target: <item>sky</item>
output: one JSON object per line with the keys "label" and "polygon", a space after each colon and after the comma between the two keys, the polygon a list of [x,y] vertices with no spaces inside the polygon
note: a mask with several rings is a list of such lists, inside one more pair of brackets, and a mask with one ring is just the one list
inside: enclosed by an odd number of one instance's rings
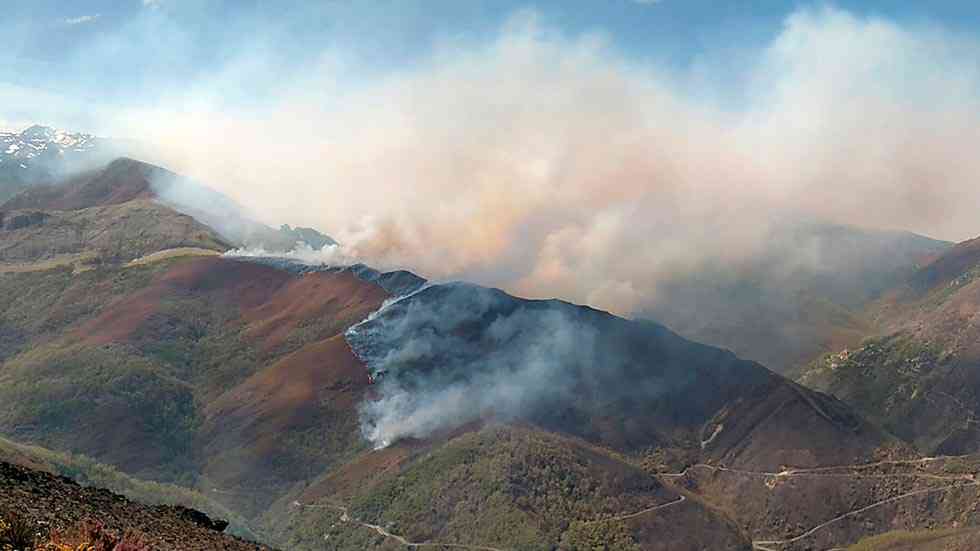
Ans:
{"label": "sky", "polygon": [[430,277],[467,279],[530,296],[558,296],[625,314],[654,301],[660,281],[697,270],[707,258],[733,263],[757,257],[771,232],[789,220],[811,219],[866,227],[911,231],[953,241],[979,236],[980,162],[980,5],[974,2],[653,0],[428,0],[282,2],[149,0],[56,2],[39,0],[4,7],[4,45],[0,52],[0,126],[14,128],[37,122],[145,143],[145,158],[205,182],[239,201],[265,222],[315,226],[341,241],[343,255],[382,267],[408,267]]}
{"label": "sky", "polygon": [[[4,6],[5,45],[0,52],[0,83],[8,98],[18,91],[48,101],[48,107],[5,101],[0,121],[10,127],[42,117],[58,124],[84,126],[96,132],[110,125],[91,108],[145,105],[214,84],[215,74],[228,73],[230,64],[238,74],[221,89],[224,102],[240,105],[263,102],[277,92],[277,82],[268,78],[270,69],[287,78],[322,63],[343,64],[347,81],[375,78],[422,63],[447,43],[478,44],[492,41],[505,23],[521,10],[532,10],[551,28],[568,36],[599,34],[625,59],[691,73],[708,64],[716,72],[728,62],[736,66],[723,74],[699,75],[722,83],[740,76],[734,69],[779,34],[787,17],[800,8],[820,4],[783,0],[545,0],[530,2],[507,0],[348,0],[262,2],[245,0],[81,0],[68,3],[56,0],[40,0]],[[965,1],[908,2],[892,0],[850,0],[832,4],[857,15],[887,18],[900,23],[935,24],[967,34],[980,29],[980,3]],[[719,100],[738,103],[738,92]],[[240,59],[245,51],[252,59]]]}

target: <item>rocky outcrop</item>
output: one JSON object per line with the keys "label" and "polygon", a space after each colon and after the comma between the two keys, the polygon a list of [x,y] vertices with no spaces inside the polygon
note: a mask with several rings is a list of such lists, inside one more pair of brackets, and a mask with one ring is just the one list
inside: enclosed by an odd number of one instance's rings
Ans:
{"label": "rocky outcrop", "polygon": [[69,530],[84,522],[97,523],[108,531],[118,534],[137,533],[153,550],[206,550],[221,549],[239,551],[253,551],[269,549],[263,545],[242,540],[222,533],[228,523],[222,520],[214,520],[198,511],[179,506],[150,506],[135,502],[107,490],[80,486],[70,479],[0,461],[0,512],[9,512],[35,528],[39,541],[50,534]]}

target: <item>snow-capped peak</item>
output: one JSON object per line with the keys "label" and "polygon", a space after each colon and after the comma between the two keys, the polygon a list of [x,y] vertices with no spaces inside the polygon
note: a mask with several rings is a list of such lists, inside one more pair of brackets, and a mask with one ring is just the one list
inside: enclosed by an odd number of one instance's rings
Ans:
{"label": "snow-capped peak", "polygon": [[40,125],[34,125],[20,132],[0,132],[0,163],[15,160],[21,162],[28,161],[43,154],[58,156],[70,155],[89,152],[97,147],[99,139],[89,134],[71,132]]}

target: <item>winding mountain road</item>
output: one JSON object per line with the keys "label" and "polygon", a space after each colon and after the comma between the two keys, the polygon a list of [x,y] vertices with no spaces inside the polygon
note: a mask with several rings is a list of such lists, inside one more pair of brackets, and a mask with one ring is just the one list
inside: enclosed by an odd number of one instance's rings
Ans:
{"label": "winding mountain road", "polygon": [[658,505],[633,513],[595,520],[585,522],[581,524],[588,525],[599,524],[609,522],[614,522],[623,521],[638,517],[651,512],[677,505],[685,501],[686,497],[684,495],[680,495],[678,499],[667,503]]}
{"label": "winding mountain road", "polygon": [[[808,469],[788,469],[779,472],[761,471],[752,471],[729,468],[706,464],[696,464],[689,467],[680,473],[663,473],[658,476],[669,478],[676,478],[686,476],[691,469],[702,469],[752,476],[779,478],[801,477],[822,478],[845,478],[849,479],[862,478],[905,478],[926,479],[943,481],[954,480],[960,480],[973,481],[973,476],[969,474],[955,475],[940,475],[929,473],[846,473],[826,472],[832,469],[840,469],[849,467],[839,467]],[[856,468],[865,468],[883,464],[866,464]]]}
{"label": "winding mountain road", "polygon": [[[485,545],[431,542],[412,542],[403,536],[393,533],[378,525],[365,522],[351,517],[347,508],[341,505],[329,504],[303,504],[295,500],[292,506],[304,508],[326,508],[341,511],[341,521],[353,523],[372,530],[384,537],[392,539],[407,547],[441,547],[476,550],[481,551],[506,551],[503,549]],[[688,498],[681,494],[676,500],[670,502],[657,505],[632,513],[596,520],[588,521],[582,524],[588,525],[604,523],[625,521],[634,518],[659,510],[681,504]]]}
{"label": "winding mountain road", "polygon": [[980,486],[980,481],[973,480],[970,475],[956,475],[958,476],[943,477],[935,476],[935,478],[962,481],[966,479],[970,482],[953,484],[936,488],[928,488],[911,491],[895,496],[846,512],[817,525],[793,537],[784,539],[753,540],[753,549],[760,551],[782,551],[783,546],[793,544],[809,537],[821,530],[843,520],[882,506],[915,496],[933,493],[941,493],[963,488]]}
{"label": "winding mountain road", "polygon": [[707,464],[694,464],[678,473],[662,473],[658,476],[668,479],[685,477],[692,469],[704,469],[720,472],[726,472],[750,476],[758,476],[780,478],[801,477],[850,478],[915,478],[957,482],[946,486],[914,490],[873,503],[841,514],[817,525],[791,538],[756,540],[752,542],[755,551],[783,551],[783,547],[805,539],[825,528],[843,520],[873,509],[914,496],[952,491],[961,488],[980,486],[980,481],[972,474],[941,475],[930,473],[838,473],[830,471],[845,469],[860,470],[889,465],[911,465],[928,463],[955,458],[957,456],[938,456],[904,460],[889,460],[860,464],[798,469],[789,468],[779,472],[763,471],[752,471]]}
{"label": "winding mountain road", "polygon": [[849,517],[854,516],[872,509],[913,496],[941,492],[946,492],[954,489],[980,485],[980,483],[974,482],[966,484],[956,484],[945,487],[922,489],[901,494],[840,515],[816,526],[794,537],[781,540],[759,540],[753,541],[753,547],[761,551],[778,551],[767,547],[773,545],[782,546],[794,543],[806,538],[826,527]]}
{"label": "winding mountain road", "polygon": [[381,526],[361,521],[350,516],[349,511],[346,507],[332,504],[320,505],[307,505],[294,500],[293,505],[298,507],[307,508],[326,508],[336,510],[341,512],[341,521],[353,523],[363,527],[371,529],[383,537],[395,540],[400,544],[409,547],[417,548],[424,547],[438,547],[462,549],[466,549],[480,551],[508,551],[503,549],[484,545],[431,542],[412,542],[400,535],[390,532]]}

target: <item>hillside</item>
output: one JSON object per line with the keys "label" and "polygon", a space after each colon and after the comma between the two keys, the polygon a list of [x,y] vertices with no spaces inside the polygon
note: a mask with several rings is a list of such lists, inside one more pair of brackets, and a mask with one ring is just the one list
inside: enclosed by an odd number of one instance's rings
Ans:
{"label": "hillside", "polygon": [[101,168],[82,172],[64,180],[34,186],[12,198],[3,205],[5,210],[77,210],[95,207],[116,205],[139,199],[150,199],[154,197],[152,181],[155,177],[155,167],[126,159],[118,159]]}
{"label": "hillside", "polygon": [[873,322],[864,315],[864,307],[892,287],[901,283],[953,244],[905,232],[884,231],[812,222],[785,222],[774,226],[764,238],[762,251],[738,260],[705,262],[691,273],[683,273],[659,283],[654,305],[641,314],[663,323],[687,338],[733,350],[741,357],[757,361],[778,372],[793,376],[802,367],[825,352],[855,345],[872,329]]}
{"label": "hillside", "polygon": [[27,271],[62,266],[85,269],[101,263],[120,264],[169,250],[190,249],[221,252],[237,247],[248,247],[284,253],[302,245],[316,249],[337,244],[331,238],[311,228],[293,228],[285,224],[277,230],[248,218],[240,207],[226,197],[159,167],[121,157],[105,165],[75,173],[65,178],[56,177],[35,183],[0,204],[0,272]]}
{"label": "hillside", "polygon": [[901,536],[893,532],[920,533],[938,529],[967,531],[980,525],[980,514],[976,507],[980,492],[977,479],[980,457],[974,455],[965,457],[933,457],[913,459],[887,458],[865,463],[808,469],[789,466],[770,471],[736,469],[708,464],[692,465],[681,472],[660,475],[672,483],[696,493],[709,496],[716,507],[729,513],[743,530],[754,535],[754,549],[787,551],[820,550],[840,548],[876,535],[892,532],[884,541],[902,541]]}
{"label": "hillside", "polygon": [[128,540],[134,549],[171,550],[260,550],[266,547],[222,534],[226,522],[213,520],[200,512],[178,506],[149,506],[134,502],[106,490],[79,486],[69,479],[0,461],[0,511],[4,512],[5,529],[0,534],[0,543],[6,543],[9,530],[25,526],[39,546],[46,541],[63,544],[70,549],[85,549],[84,544],[111,541],[118,539]]}
{"label": "hillside", "polygon": [[[226,196],[163,168],[134,160],[123,156],[146,148],[136,143],[109,139],[36,125],[19,132],[0,132],[0,213],[8,211],[9,217],[34,216],[40,211],[70,211],[119,205],[135,200],[151,200],[192,218],[219,234],[224,250],[232,245],[278,252],[289,251],[301,243],[318,250],[327,245],[336,244],[334,240],[312,228],[283,226],[275,229],[254,220],[242,207]],[[86,227],[100,224],[102,215],[88,216]],[[40,244],[58,234],[50,233],[34,242]],[[133,233],[124,233],[119,239],[133,238]],[[73,227],[61,231],[81,231]]]}
{"label": "hillside", "polygon": [[186,216],[151,201],[137,200],[118,205],[66,211],[52,211],[20,210],[0,212],[0,230],[4,235],[0,247],[0,270],[10,271],[31,270],[33,262],[41,262],[43,267],[58,264],[73,265],[86,269],[101,263],[123,263],[160,251],[185,247],[221,252],[231,245],[207,227]]}
{"label": "hillside", "polygon": [[179,248],[192,248],[220,252],[230,249],[232,244],[207,226],[156,201],[151,182],[155,168],[135,161],[117,160],[102,168],[84,172],[58,184],[35,185],[0,206],[0,272],[29,271],[57,266],[70,266],[76,269],[87,269],[100,264],[119,264],[164,250]]}
{"label": "hillside", "polygon": [[602,450],[579,441],[527,427],[511,426],[489,426],[422,449],[407,443],[364,455],[283,503],[273,531],[282,534],[284,544],[292,549],[319,549],[325,540],[338,549],[369,548],[378,541],[378,533],[369,526],[383,526],[385,530],[411,542],[436,542],[486,549],[543,550],[555,549],[584,550],[604,546],[625,551],[678,549],[751,550],[750,540],[731,523],[689,494],[678,493],[644,471]]}
{"label": "hillside", "polygon": [[147,505],[182,505],[205,513],[215,519],[226,520],[229,524],[226,532],[252,540],[258,537],[248,528],[249,522],[237,514],[202,494],[176,485],[136,479],[108,465],[99,463],[85,456],[54,451],[37,446],[20,444],[0,437],[0,461],[33,470],[68,478],[82,486],[105,489]]}
{"label": "hillside", "polygon": [[958,454],[980,450],[976,411],[980,406],[980,333],[976,322],[980,307],[980,240],[971,240],[954,247],[914,274],[903,284],[890,291],[869,307],[867,316],[874,321],[875,330],[871,338],[857,347],[833,353],[811,365],[800,380],[806,384],[832,393],[928,453]]}
{"label": "hillside", "polygon": [[[378,307],[387,295],[379,288],[363,283],[350,273],[298,276],[261,265],[221,259],[189,257],[130,267],[104,268],[76,274],[62,268],[39,273],[12,274],[0,279],[4,300],[0,306],[6,343],[0,377],[5,408],[0,416],[3,432],[55,448],[84,453],[143,477],[189,483],[210,470],[205,462],[213,460],[219,481],[234,475],[227,462],[245,466],[254,452],[258,478],[268,477],[265,454],[276,452],[249,438],[244,458],[207,454],[210,419],[226,413],[216,408],[221,396],[263,372],[275,375],[278,369],[310,369],[323,363],[301,349],[326,342]],[[290,395],[282,422],[301,424],[293,431],[270,431],[267,438],[313,438],[310,414],[300,396]],[[288,478],[318,467],[331,448],[322,449],[315,440],[307,443],[314,458],[301,454],[296,466],[282,466]],[[214,437],[225,439],[228,453],[238,442],[230,419],[221,416],[223,425]],[[309,399],[315,408],[320,402],[314,393]],[[250,421],[271,419],[272,413]]]}

